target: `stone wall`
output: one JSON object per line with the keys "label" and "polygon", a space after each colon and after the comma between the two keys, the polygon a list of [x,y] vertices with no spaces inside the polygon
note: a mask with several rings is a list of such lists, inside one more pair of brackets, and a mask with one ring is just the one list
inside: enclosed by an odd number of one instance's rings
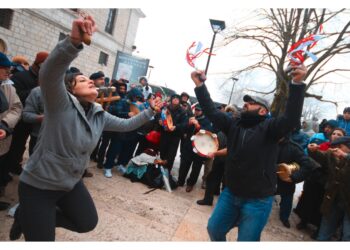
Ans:
{"label": "stone wall", "polygon": [[[23,55],[27,57],[32,64],[37,51],[51,51],[58,42],[60,33],[69,34],[71,26],[72,20],[79,15],[71,9],[14,9],[13,17],[10,29],[0,28],[0,39],[6,43],[7,53],[10,58],[16,55]],[[112,34],[105,32],[106,21],[108,17],[109,9],[80,9],[90,14],[95,18],[98,28],[98,32],[94,34],[91,46],[85,46],[85,48],[78,58],[73,62],[72,66],[79,68],[82,72],[88,76],[92,73],[101,70],[109,77],[111,77],[114,69],[117,51],[119,50],[131,54],[134,43],[138,27],[139,19],[145,17],[140,9],[117,9],[114,28]],[[98,63],[101,50],[108,55],[108,61],[106,66]]]}

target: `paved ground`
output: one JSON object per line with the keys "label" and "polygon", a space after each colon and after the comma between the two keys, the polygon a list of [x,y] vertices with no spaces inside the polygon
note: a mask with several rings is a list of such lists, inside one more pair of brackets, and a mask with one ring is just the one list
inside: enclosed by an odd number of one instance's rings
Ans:
{"label": "paved ground", "polygon": [[[94,177],[83,179],[92,195],[99,214],[99,222],[96,228],[91,232],[82,234],[74,233],[58,227],[56,241],[205,241],[209,240],[206,230],[206,225],[213,207],[196,205],[196,201],[204,196],[204,190],[200,188],[200,180],[192,193],[187,193],[184,188],[179,188],[171,193],[164,190],[158,190],[145,194],[150,189],[145,185],[138,183],[132,183],[129,179],[119,176],[114,172],[113,178],[108,179],[103,176],[102,171],[96,168],[96,164],[91,162],[89,170],[94,173]],[[288,229],[282,226],[278,219],[278,206],[276,201],[268,223],[262,234],[262,241],[310,241],[309,231],[299,231],[294,228],[299,219],[292,213],[291,220],[292,228]],[[0,211],[0,241],[9,241],[8,233],[13,220],[5,211]],[[17,191],[18,177],[15,177],[6,190],[6,196],[0,199],[16,204],[17,199]],[[228,240],[233,241],[237,238],[237,229],[233,229],[228,236]],[[174,176],[177,176],[178,158],[175,164]]]}

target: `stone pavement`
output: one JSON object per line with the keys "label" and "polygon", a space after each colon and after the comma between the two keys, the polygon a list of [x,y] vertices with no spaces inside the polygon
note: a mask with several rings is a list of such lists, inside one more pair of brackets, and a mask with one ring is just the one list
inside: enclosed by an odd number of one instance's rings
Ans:
{"label": "stone pavement", "polygon": [[[113,178],[108,179],[103,176],[102,170],[95,168],[96,163],[91,162],[89,170],[95,174],[92,178],[84,178],[85,183],[92,195],[99,215],[99,222],[97,226],[92,232],[81,234],[57,228],[56,241],[205,241],[209,240],[206,228],[207,222],[213,208],[209,206],[200,206],[196,204],[196,200],[201,199],[204,194],[204,190],[200,188],[201,178],[192,192],[187,193],[184,187],[176,189],[171,194],[165,190],[157,190],[144,194],[151,189],[140,183],[133,183],[128,179],[118,175],[115,170]],[[311,240],[306,233],[294,229],[298,219],[293,213],[291,219],[292,229],[284,228],[278,219],[278,206],[275,202],[269,221],[262,234],[262,241],[307,241]],[[7,215],[7,211],[0,211],[0,241],[9,241],[8,235],[13,219]],[[18,179],[17,175],[7,188],[5,197],[0,199],[15,204],[17,200],[17,189]],[[233,241],[237,238],[237,229],[233,229],[228,235],[228,240]],[[178,167],[174,167],[174,176],[177,176]],[[178,158],[174,165],[178,166]],[[24,240],[22,235],[20,241]]]}

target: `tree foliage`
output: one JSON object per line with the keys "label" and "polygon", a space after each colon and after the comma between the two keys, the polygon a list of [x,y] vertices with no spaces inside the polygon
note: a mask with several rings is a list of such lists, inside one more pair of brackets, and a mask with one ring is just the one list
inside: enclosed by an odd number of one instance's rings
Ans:
{"label": "tree foliage", "polygon": [[[226,44],[233,43],[238,40],[245,39],[257,42],[261,47],[263,52],[259,56],[258,61],[233,73],[238,75],[244,72],[248,72],[258,68],[262,68],[271,71],[275,75],[276,81],[276,85],[273,90],[274,94],[274,98],[271,109],[273,115],[277,115],[284,111],[286,101],[288,94],[288,87],[289,77],[285,70],[289,62],[287,57],[288,51],[292,44],[312,34],[316,34],[320,31],[320,26],[329,27],[324,34],[325,46],[315,46],[312,52],[319,58],[316,62],[309,63],[306,84],[307,82],[305,97],[313,97],[321,101],[334,103],[336,106],[338,102],[331,100],[325,100],[322,95],[313,94],[310,88],[311,86],[323,83],[326,78],[331,74],[338,72],[350,71],[347,64],[344,68],[336,67],[329,67],[331,61],[337,56],[350,53],[350,18],[343,17],[349,14],[349,10],[345,9],[334,11],[326,9],[259,9],[256,14],[263,20],[262,25],[248,25],[231,27],[231,31],[225,39]],[[339,21],[341,18],[343,26],[339,28]],[[337,25],[337,29],[333,28]]]}

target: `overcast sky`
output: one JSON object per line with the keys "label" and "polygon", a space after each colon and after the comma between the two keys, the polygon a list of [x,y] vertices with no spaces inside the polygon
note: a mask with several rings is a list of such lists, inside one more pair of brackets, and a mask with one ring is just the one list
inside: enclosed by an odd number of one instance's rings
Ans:
{"label": "overcast sky", "polygon": [[[172,1],[150,0],[145,1],[137,0],[120,1],[114,0],[93,0],[88,2],[65,0],[55,2],[41,1],[29,1],[19,0],[14,3],[4,2],[5,6],[14,4],[18,7],[40,8],[44,7],[57,8],[71,8],[75,7],[104,8],[140,8],[145,13],[146,17],[140,20],[135,44],[137,48],[134,55],[150,59],[150,65],[154,67],[149,73],[151,83],[169,87],[179,92],[185,91],[194,96],[193,84],[190,78],[190,73],[193,69],[187,63],[185,59],[186,51],[193,41],[201,41],[205,47],[210,47],[213,34],[210,26],[209,19],[225,20],[227,27],[243,21],[247,21],[246,17],[253,9],[261,7],[289,7],[292,3],[294,7],[321,7],[319,1],[302,1],[296,0],[292,2],[270,1],[261,2],[248,0],[238,2],[227,0],[203,1],[184,1],[178,2]],[[247,59],[239,56],[247,50],[254,50],[243,43],[238,46],[215,50],[216,56],[212,56],[209,68],[207,84],[213,98],[221,102],[228,102],[228,94],[231,90],[232,80],[227,80],[231,74],[224,75],[219,73],[228,72],[234,67],[243,63]],[[252,76],[241,78],[236,83],[234,91],[241,91],[244,87],[253,88],[260,91],[273,89],[273,78],[264,72],[257,72]],[[350,106],[347,96],[350,90],[346,87],[334,86],[326,91],[328,99],[335,98],[342,101],[338,109],[340,113],[345,106]],[[307,99],[307,103],[311,102],[322,107],[327,111],[326,118],[332,118],[336,112],[334,105],[318,103]],[[207,56],[203,55],[197,62],[199,68],[205,68]],[[222,35],[218,33],[215,44],[219,45],[227,30]],[[335,6],[332,2],[332,8],[339,8],[343,6]],[[224,81],[228,84],[223,86]],[[322,88],[316,91],[321,92]]]}

